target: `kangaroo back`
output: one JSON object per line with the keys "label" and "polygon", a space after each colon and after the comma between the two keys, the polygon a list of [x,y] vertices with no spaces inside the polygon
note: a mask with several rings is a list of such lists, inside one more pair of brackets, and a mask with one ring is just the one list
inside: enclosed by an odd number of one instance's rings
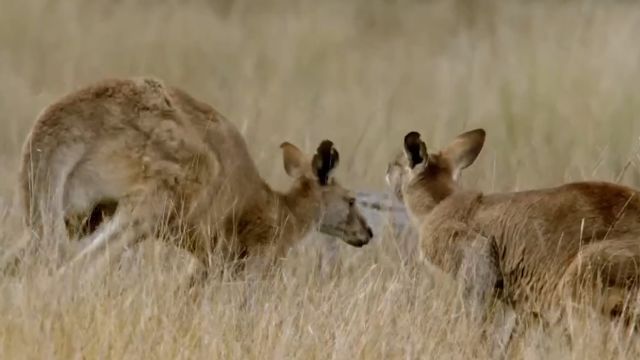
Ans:
{"label": "kangaroo back", "polygon": [[[74,210],[89,211],[101,200],[96,194],[107,188],[98,173],[90,171],[96,160],[96,154],[114,155],[101,150],[105,145],[105,139],[112,141],[106,149],[117,149],[119,143],[130,141],[135,144],[130,137],[124,136],[127,132],[126,120],[138,120],[134,114],[157,113],[167,108],[166,97],[162,86],[153,80],[137,79],[133,81],[107,80],[71,93],[44,109],[37,119],[24,144],[19,183],[19,189],[25,224],[31,230],[34,240],[41,244],[47,243],[64,245],[69,235],[65,222]],[[111,174],[118,173],[118,165],[107,167],[103,173]],[[128,151],[133,157],[137,151]],[[83,181],[77,181],[83,176]]]}

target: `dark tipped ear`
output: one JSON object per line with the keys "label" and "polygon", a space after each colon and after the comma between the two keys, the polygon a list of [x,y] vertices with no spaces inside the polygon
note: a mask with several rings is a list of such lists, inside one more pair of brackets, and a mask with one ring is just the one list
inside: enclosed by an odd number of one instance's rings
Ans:
{"label": "dark tipped ear", "polygon": [[482,129],[476,129],[464,133],[458,136],[446,147],[442,151],[443,156],[449,160],[453,166],[454,178],[457,178],[460,171],[473,163],[482,149],[486,136],[486,132]]}
{"label": "dark tipped ear", "polygon": [[315,155],[314,156],[312,162],[312,167],[321,185],[327,185],[331,176],[332,171],[336,168],[339,162],[339,152],[334,148],[334,144],[329,140],[323,140],[320,144]]}
{"label": "dark tipped ear", "polygon": [[428,156],[427,152],[426,145],[421,139],[421,136],[418,132],[412,131],[405,136],[404,140],[404,144],[405,154],[408,160],[410,168],[414,168],[415,166],[428,160]]}

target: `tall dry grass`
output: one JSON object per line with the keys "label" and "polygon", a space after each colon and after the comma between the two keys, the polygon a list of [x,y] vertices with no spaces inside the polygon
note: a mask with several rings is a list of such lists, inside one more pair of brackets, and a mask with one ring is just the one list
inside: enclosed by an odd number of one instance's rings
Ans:
{"label": "tall dry grass", "polygon": [[[339,176],[353,189],[382,190],[385,164],[407,130],[420,130],[434,148],[464,129],[483,126],[490,134],[483,155],[463,179],[466,185],[487,191],[522,189],[581,179],[604,179],[639,186],[640,106],[640,4],[626,1],[437,1],[327,0],[94,1],[0,0],[0,206],[2,254],[17,245],[22,236],[13,196],[21,143],[40,110],[63,94],[98,78],[151,74],[183,88],[215,106],[243,130],[262,175],[280,187],[287,186],[277,145],[285,139],[302,145],[308,150],[323,137],[332,138],[344,156]],[[261,280],[232,281],[212,280],[205,287],[199,303],[176,290],[190,261],[167,246],[149,244],[132,253],[120,269],[88,282],[73,276],[57,282],[44,270],[0,276],[0,359],[43,358],[435,358],[489,357],[489,351],[478,330],[459,315],[459,305],[448,281],[433,275],[415,262],[413,240],[389,236],[358,250],[314,236],[293,252],[281,269]],[[511,355],[517,358],[638,358],[638,339],[624,339],[610,324],[590,315],[570,320],[570,343],[559,328],[546,329],[533,325],[516,335]],[[327,245],[338,254],[328,261]]]}

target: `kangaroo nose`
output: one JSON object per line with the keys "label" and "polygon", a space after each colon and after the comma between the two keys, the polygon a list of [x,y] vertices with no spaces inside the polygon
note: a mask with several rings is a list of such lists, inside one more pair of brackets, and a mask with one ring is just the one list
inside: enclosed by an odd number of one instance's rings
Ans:
{"label": "kangaroo nose", "polygon": [[373,237],[373,233],[371,227],[367,226],[367,233],[370,239],[371,238]]}

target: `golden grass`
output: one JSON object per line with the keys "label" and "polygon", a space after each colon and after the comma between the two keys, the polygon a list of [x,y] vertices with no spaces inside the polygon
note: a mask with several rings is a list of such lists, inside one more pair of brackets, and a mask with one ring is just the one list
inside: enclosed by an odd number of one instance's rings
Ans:
{"label": "golden grass", "polygon": [[[19,244],[22,236],[13,196],[21,143],[40,110],[63,94],[90,81],[111,76],[152,75],[183,88],[215,106],[243,130],[263,176],[280,187],[286,186],[278,145],[285,139],[310,149],[322,138],[332,138],[342,153],[341,179],[353,189],[382,190],[385,165],[407,130],[421,130],[430,146],[437,147],[462,130],[482,126],[488,130],[487,147],[464,179],[465,185],[487,191],[524,189],[580,179],[604,179],[639,186],[640,85],[640,4],[623,1],[434,1],[330,0],[94,1],[0,0],[0,209],[2,254]],[[120,270],[87,282],[74,275],[57,282],[43,269],[0,277],[0,359],[43,358],[279,358],[461,358],[490,356],[477,330],[459,315],[459,305],[447,281],[433,276],[415,262],[414,240],[389,237],[359,250],[316,236],[294,251],[281,269],[263,279],[231,282],[214,279],[207,284],[198,303],[176,289],[190,262],[170,248],[152,243],[131,254]],[[608,323],[587,315],[570,321],[571,345],[558,330],[532,326],[516,336],[512,355],[517,358],[638,358],[638,339],[625,340]]]}

